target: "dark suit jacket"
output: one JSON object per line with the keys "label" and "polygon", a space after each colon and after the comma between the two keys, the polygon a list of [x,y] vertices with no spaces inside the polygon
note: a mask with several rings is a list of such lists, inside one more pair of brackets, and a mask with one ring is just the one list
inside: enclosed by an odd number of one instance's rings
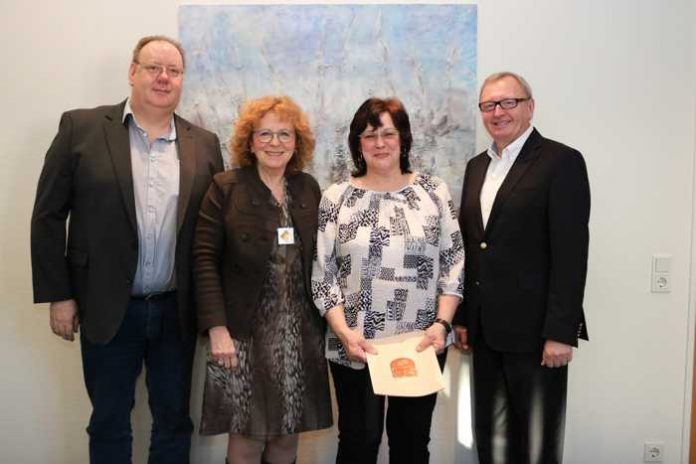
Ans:
{"label": "dark suit jacket", "polygon": [[[202,203],[196,234],[194,254],[196,287],[198,300],[199,330],[206,330],[215,326],[227,326],[233,338],[248,339],[251,334],[252,317],[258,304],[273,244],[277,237],[277,230],[280,225],[280,209],[270,204],[271,192],[261,180],[256,167],[252,166],[227,172],[216,175]],[[313,176],[301,172],[287,175],[288,188],[291,198],[290,213],[302,250],[304,281],[308,299],[312,302],[310,277],[318,223],[318,206],[322,192]],[[318,311],[313,322],[319,325],[323,323]]]}
{"label": "dark suit jacket", "polygon": [[585,163],[579,151],[543,137],[534,129],[497,193],[485,231],[483,225],[480,204],[480,193],[490,160],[485,151],[469,161],[465,174],[459,220],[464,239],[466,254],[464,299],[455,318],[455,323],[468,327],[470,343],[475,344],[481,329],[489,346],[499,351],[514,352],[532,352],[540,350],[545,340],[549,339],[576,346],[578,337],[587,339],[583,302],[587,265],[590,200],[589,185]]}
{"label": "dark suit jacket", "polygon": [[[34,299],[36,303],[73,299],[77,301],[82,333],[94,343],[106,343],[116,334],[128,305],[138,257],[138,242],[128,127],[122,120],[125,101],[118,105],[68,111],[62,115],[58,133],[47,153],[38,185],[31,226],[31,240]],[[175,115],[180,163],[180,179],[177,220],[176,273],[180,319],[183,333],[194,333],[195,324],[191,286],[191,253],[195,223],[200,202],[214,174],[223,169],[219,140],[215,135]],[[66,241],[66,221],[69,215],[69,221]]]}

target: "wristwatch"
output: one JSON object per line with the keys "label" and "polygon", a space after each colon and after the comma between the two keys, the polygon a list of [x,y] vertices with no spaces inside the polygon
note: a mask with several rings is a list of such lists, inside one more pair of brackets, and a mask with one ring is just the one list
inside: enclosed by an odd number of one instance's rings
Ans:
{"label": "wristwatch", "polygon": [[452,324],[445,320],[440,318],[436,318],[433,323],[437,323],[442,324],[446,331],[446,334],[449,334],[452,330]]}

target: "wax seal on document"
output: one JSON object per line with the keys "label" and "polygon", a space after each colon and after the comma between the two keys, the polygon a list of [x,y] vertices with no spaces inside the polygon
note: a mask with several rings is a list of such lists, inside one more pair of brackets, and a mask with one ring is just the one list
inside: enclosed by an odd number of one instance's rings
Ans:
{"label": "wax seal on document", "polygon": [[393,360],[390,364],[392,375],[394,378],[409,377],[417,377],[417,372],[415,362],[409,358],[398,358]]}

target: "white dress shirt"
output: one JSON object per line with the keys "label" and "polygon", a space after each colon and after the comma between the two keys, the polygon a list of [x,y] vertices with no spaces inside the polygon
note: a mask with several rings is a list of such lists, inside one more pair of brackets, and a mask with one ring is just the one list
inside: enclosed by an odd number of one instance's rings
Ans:
{"label": "white dress shirt", "polygon": [[480,197],[481,210],[484,229],[486,227],[497,192],[501,186],[518,156],[524,144],[527,140],[533,130],[533,126],[531,126],[515,140],[503,149],[502,154],[499,155],[496,150],[495,141],[486,152],[491,159],[481,190]]}

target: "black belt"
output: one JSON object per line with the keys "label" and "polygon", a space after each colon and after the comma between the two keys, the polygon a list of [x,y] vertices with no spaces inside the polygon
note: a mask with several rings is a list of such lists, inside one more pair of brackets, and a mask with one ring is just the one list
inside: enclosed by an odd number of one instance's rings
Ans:
{"label": "black belt", "polygon": [[156,301],[163,300],[176,295],[176,290],[169,291],[159,292],[155,292],[145,295],[131,295],[131,299],[137,300],[148,301]]}

